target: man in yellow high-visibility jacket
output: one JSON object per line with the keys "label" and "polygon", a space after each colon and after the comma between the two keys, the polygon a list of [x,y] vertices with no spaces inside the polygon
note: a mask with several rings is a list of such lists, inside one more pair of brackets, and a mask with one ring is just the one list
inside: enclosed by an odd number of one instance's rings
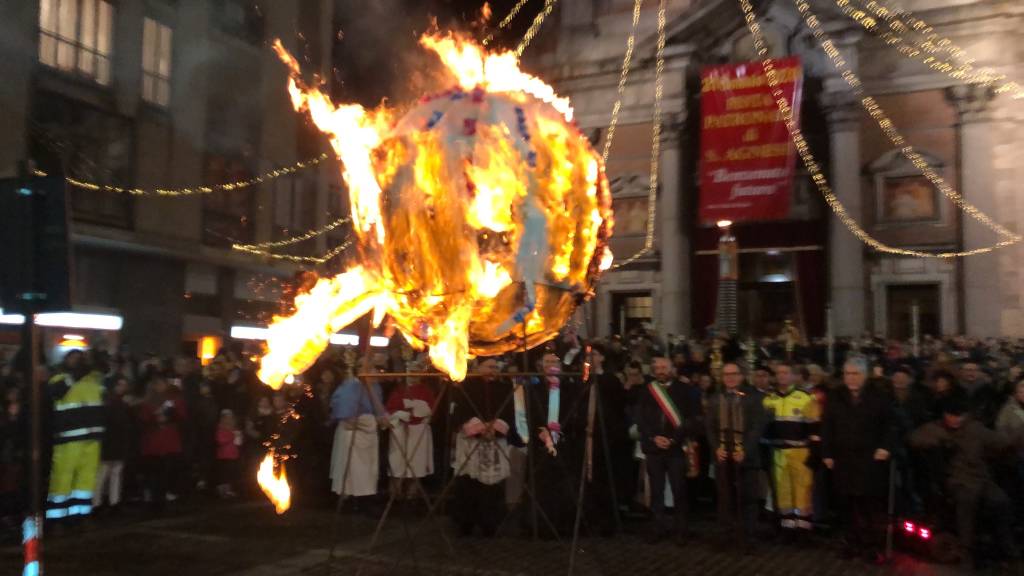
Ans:
{"label": "man in yellow high-visibility jacket", "polygon": [[768,424],[764,438],[772,448],[772,478],[775,509],[780,519],[781,528],[788,530],[811,530],[813,473],[808,461],[820,441],[819,432],[820,410],[814,396],[796,388],[793,382],[793,367],[784,361],[775,366],[776,391],[764,399],[764,406],[768,414]]}
{"label": "man in yellow high-visibility jacket", "polygon": [[65,356],[62,372],[54,376],[49,382],[47,391],[53,403],[53,452],[49,491],[45,516],[49,521],[86,516],[92,511],[92,499],[100,457],[101,440],[104,430],[103,384],[101,374],[90,369],[82,352],[74,349]]}

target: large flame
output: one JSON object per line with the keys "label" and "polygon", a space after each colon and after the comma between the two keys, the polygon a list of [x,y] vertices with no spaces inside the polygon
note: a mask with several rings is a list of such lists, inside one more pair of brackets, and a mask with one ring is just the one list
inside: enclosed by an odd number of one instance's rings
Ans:
{"label": "large flame", "polygon": [[274,49],[291,72],[288,88],[295,110],[308,112],[313,122],[327,135],[342,164],[342,174],[348,190],[354,231],[358,240],[360,264],[332,278],[323,278],[307,293],[296,296],[294,315],[274,319],[258,377],[276,389],[288,375],[305,371],[326,347],[331,334],[373,310],[376,324],[387,314],[413,347],[428,348],[432,363],[455,380],[463,380],[470,357],[498,353],[524,346],[534,346],[553,337],[580,300],[591,296],[594,280],[612,262],[607,243],[612,227],[610,194],[600,158],[572,122],[571,104],[540,79],[521,71],[513,52],[492,53],[452,34],[422,36],[421,45],[437,54],[457,86],[446,92],[426,97],[403,117],[384,105],[372,110],[356,104],[335,105],[319,88],[302,83],[298,62],[275,40]]}
{"label": "large flame", "polygon": [[274,452],[270,451],[261,463],[257,473],[257,479],[261,488],[274,505],[277,514],[282,514],[290,508],[291,502],[291,491],[287,479],[283,462],[279,466],[279,472],[275,472],[275,461]]}
{"label": "large flame", "polygon": [[564,115],[566,121],[573,121],[573,111],[568,98],[559,97],[551,86],[540,79],[520,70],[517,58],[513,52],[487,53],[483,47],[450,34],[444,35],[424,35],[420,41],[421,45],[436,52],[450,72],[455,76],[462,89],[471,90],[477,87],[482,87],[490,92],[525,93],[549,104]]}

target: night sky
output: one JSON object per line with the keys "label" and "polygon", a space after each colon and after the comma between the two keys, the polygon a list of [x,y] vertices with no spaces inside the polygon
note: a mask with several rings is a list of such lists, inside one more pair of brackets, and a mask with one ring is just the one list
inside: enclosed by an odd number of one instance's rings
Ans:
{"label": "night sky", "polygon": [[[428,29],[435,18],[440,28],[468,31],[478,38],[483,37],[478,24],[484,0],[375,0],[368,2],[346,2],[337,4],[343,13],[336,15],[337,36],[334,51],[334,96],[336,100],[358,101],[365,105],[375,105],[384,97],[398,102],[418,98],[422,87],[431,84],[424,76],[434,62],[424,60],[424,52],[417,45],[418,36]],[[544,0],[530,0],[507,30],[495,35],[496,44],[514,46],[517,39],[521,37],[544,4]],[[493,15],[490,22],[493,29],[515,4],[517,0],[490,0]]]}

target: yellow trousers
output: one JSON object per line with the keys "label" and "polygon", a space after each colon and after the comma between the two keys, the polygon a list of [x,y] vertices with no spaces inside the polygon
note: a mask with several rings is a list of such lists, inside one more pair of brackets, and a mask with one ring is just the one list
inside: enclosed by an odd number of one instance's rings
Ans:
{"label": "yellow trousers", "polygon": [[774,484],[776,511],[781,518],[784,527],[793,527],[810,528],[809,518],[812,514],[813,471],[805,465],[810,449],[803,447],[797,448],[778,448],[773,451],[772,473]]}
{"label": "yellow trousers", "polygon": [[54,447],[46,516],[49,520],[57,520],[71,516],[87,515],[91,513],[93,492],[95,485],[100,457],[100,440],[84,440],[59,444]]}

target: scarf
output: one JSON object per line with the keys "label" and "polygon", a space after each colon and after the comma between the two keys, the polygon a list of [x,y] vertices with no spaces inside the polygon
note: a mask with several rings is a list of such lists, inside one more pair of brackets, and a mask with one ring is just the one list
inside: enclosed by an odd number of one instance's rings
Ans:
{"label": "scarf", "polygon": [[[548,409],[546,426],[552,437],[553,443],[557,444],[561,434],[561,427],[559,422],[560,402],[560,382],[557,375],[550,375],[545,378],[548,389]],[[529,444],[530,436],[525,395],[525,385],[540,383],[532,378],[528,380],[524,379],[516,386],[513,396],[515,417],[515,429],[525,444]]]}
{"label": "scarf", "polygon": [[648,384],[648,390],[654,398],[661,410],[669,421],[673,428],[678,428],[682,426],[683,420],[680,412],[668,394],[668,385],[655,381]]}
{"label": "scarf", "polygon": [[742,408],[743,393],[738,392],[725,392],[721,396],[719,404],[719,446],[726,447],[731,439],[726,436],[731,433],[731,438],[733,451],[741,453],[744,449],[743,445],[744,423]]}

